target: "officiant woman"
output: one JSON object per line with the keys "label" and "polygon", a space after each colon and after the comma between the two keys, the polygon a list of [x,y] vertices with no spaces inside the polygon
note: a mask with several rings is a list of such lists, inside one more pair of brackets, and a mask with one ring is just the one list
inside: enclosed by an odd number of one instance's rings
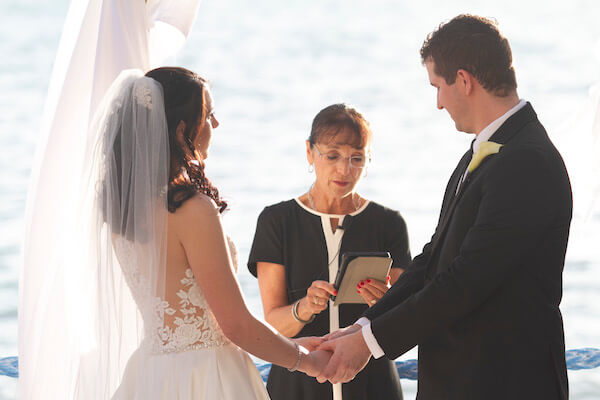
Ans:
{"label": "officiant woman", "polygon": [[[248,263],[249,271],[258,278],[265,319],[282,334],[289,337],[321,336],[354,323],[368,307],[377,301],[397,279],[411,259],[406,225],[400,213],[369,200],[356,192],[356,185],[365,174],[370,160],[371,129],[367,120],[354,108],[345,104],[334,104],[320,111],[313,120],[310,136],[306,142],[306,152],[309,172],[315,174],[315,181],[307,192],[296,198],[266,207],[259,216]],[[370,360],[368,366],[352,381],[346,384],[318,383],[314,378],[276,366],[272,368],[266,385],[272,400],[371,399],[377,398],[402,399],[401,387],[393,361],[383,358]],[[336,293],[333,284],[342,254],[351,251],[386,251],[392,253],[393,263],[387,282],[366,279],[356,288],[366,303],[335,306],[328,298]]]}

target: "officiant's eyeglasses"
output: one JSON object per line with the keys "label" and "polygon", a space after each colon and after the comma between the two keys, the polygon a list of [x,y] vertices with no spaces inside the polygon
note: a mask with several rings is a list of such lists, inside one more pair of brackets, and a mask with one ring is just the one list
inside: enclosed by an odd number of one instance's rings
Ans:
{"label": "officiant's eyeglasses", "polygon": [[325,161],[328,165],[335,165],[341,160],[343,161],[348,160],[349,166],[352,168],[364,168],[369,161],[370,163],[370,159],[364,155],[355,155],[348,157],[344,157],[336,151],[331,151],[327,153],[323,154],[314,143],[313,146],[316,150],[321,159]]}

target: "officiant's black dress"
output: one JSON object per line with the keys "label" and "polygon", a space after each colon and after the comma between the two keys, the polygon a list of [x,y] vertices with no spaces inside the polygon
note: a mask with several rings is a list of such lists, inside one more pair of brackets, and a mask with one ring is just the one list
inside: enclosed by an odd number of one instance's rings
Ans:
{"label": "officiant's black dress", "polygon": [[[298,200],[294,199],[266,207],[259,216],[255,235],[248,262],[249,271],[256,277],[257,262],[266,262],[284,265],[289,305],[305,296],[312,282],[316,280],[329,281],[328,254],[320,215],[300,204]],[[406,224],[398,212],[370,202],[361,212],[353,216],[347,216],[339,254],[349,251],[389,251],[393,259],[392,268],[403,268],[411,262]],[[371,359],[367,366],[351,382],[342,385],[343,400],[366,399],[402,399],[401,387],[393,361],[383,358],[377,360]],[[332,400],[332,385],[328,383],[319,384],[316,379],[299,372],[290,372],[285,368],[273,365],[266,385],[272,400]],[[329,333],[329,309],[325,309],[300,331],[295,337],[320,336]],[[352,325],[368,307],[362,304],[345,304],[340,306],[340,328]]]}

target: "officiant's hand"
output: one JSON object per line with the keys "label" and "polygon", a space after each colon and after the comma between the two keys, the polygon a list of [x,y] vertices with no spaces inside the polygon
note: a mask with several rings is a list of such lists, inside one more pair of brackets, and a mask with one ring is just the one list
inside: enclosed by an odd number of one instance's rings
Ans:
{"label": "officiant's hand", "polygon": [[357,291],[369,306],[370,307],[376,303],[390,288],[390,276],[388,276],[386,282],[378,281],[380,280],[368,279],[360,282],[357,287]]}
{"label": "officiant's hand", "polygon": [[327,308],[329,302],[330,296],[337,295],[337,291],[333,285],[328,282],[320,280],[312,281],[312,285],[308,288],[306,297],[301,300],[299,314],[304,309],[310,311],[310,315],[318,314]]}
{"label": "officiant's hand", "polygon": [[365,367],[371,356],[371,353],[364,340],[361,330],[359,329],[350,334],[327,341],[319,346],[319,350],[325,350],[333,353],[329,362],[321,374],[317,376],[317,380],[322,383],[328,380],[332,383],[345,383],[351,380]]}

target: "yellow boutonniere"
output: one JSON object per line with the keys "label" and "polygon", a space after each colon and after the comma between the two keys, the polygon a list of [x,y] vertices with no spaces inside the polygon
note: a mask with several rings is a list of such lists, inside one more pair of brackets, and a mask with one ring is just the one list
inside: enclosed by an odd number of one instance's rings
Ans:
{"label": "yellow boutonniere", "polygon": [[468,166],[468,171],[469,173],[473,172],[486,157],[490,155],[498,153],[503,145],[498,143],[489,141],[486,141],[481,143],[478,150],[472,157],[472,159]]}

